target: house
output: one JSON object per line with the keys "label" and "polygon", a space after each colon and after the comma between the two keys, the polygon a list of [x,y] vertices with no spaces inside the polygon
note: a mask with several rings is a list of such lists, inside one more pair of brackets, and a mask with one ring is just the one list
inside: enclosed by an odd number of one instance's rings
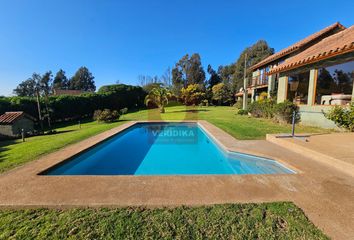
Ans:
{"label": "house", "polygon": [[86,91],[80,90],[76,90],[60,89],[53,89],[53,94],[52,94],[53,96],[68,95],[75,96],[80,95],[84,93],[88,93]]}
{"label": "house", "polygon": [[23,128],[25,133],[32,133],[34,130],[34,124],[36,120],[36,119],[28,115],[21,111],[17,112],[5,112],[4,114],[0,115],[0,136],[11,137],[17,137],[21,135],[22,130]]}
{"label": "house", "polygon": [[256,100],[261,92],[267,92],[269,97],[276,98],[278,103],[287,100],[294,102],[299,106],[301,117],[301,123],[309,125],[313,125],[330,128],[335,127],[334,123],[326,119],[323,114],[334,106],[337,105],[345,107],[350,105],[351,101],[354,101],[354,90],[353,86],[354,76],[354,25],[348,28],[345,27],[338,22],[272,55],[249,68],[253,71],[249,87],[252,101]]}

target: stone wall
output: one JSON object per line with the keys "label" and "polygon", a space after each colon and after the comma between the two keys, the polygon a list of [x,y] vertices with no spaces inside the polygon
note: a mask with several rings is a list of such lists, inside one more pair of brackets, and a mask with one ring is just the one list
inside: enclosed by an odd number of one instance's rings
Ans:
{"label": "stone wall", "polygon": [[332,129],[338,129],[338,128],[333,121],[329,120],[324,116],[323,111],[326,112],[332,108],[331,106],[326,106],[316,105],[312,106],[306,105],[301,105],[300,104],[299,109],[301,116],[301,124],[306,125]]}

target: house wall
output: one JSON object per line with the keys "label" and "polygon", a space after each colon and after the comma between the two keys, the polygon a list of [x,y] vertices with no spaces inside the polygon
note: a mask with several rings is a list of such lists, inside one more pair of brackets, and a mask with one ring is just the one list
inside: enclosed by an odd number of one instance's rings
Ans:
{"label": "house wall", "polygon": [[12,137],[13,136],[12,127],[11,125],[0,125],[0,136],[8,136]]}
{"label": "house wall", "polygon": [[34,122],[31,120],[25,117],[23,117],[14,122],[12,126],[12,131],[14,135],[21,135],[21,130],[24,129],[25,133],[29,132],[33,132],[34,128]]}

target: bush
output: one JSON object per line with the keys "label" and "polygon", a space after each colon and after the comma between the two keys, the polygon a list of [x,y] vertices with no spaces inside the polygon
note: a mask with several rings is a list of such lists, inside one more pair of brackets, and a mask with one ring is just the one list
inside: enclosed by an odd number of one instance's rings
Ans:
{"label": "bush", "polygon": [[248,111],[251,115],[255,117],[268,118],[272,118],[274,115],[274,107],[275,103],[273,100],[269,99],[265,99],[265,100],[256,101],[251,103],[248,107]]}
{"label": "bush", "polygon": [[247,110],[239,109],[237,112],[238,115],[247,115],[248,113],[248,111]]}
{"label": "bush", "polygon": [[232,106],[238,109],[242,109],[243,105],[243,100],[239,100]]}
{"label": "bush", "polygon": [[336,106],[329,111],[328,113],[324,113],[325,117],[330,120],[331,120],[339,127],[341,127],[353,132],[354,130],[354,103],[352,103],[349,109],[344,108],[339,106]]}
{"label": "bush", "polygon": [[261,92],[259,96],[259,100],[262,100],[260,101],[267,99],[268,97],[268,93],[266,92]]}
{"label": "bush", "polygon": [[94,113],[94,117],[93,115],[94,120],[98,121],[99,122],[112,122],[118,120],[120,116],[117,110],[103,109],[105,110],[96,110]]}
{"label": "bush", "polygon": [[274,105],[274,117],[277,122],[284,123],[290,123],[292,122],[293,112],[296,111],[295,122],[299,122],[300,118],[298,106],[295,104],[289,101],[284,101],[284,102]]}
{"label": "bush", "polygon": [[124,108],[120,110],[120,115],[123,115],[127,113],[128,112],[128,108]]}
{"label": "bush", "polygon": [[293,112],[295,111],[296,113],[296,117],[295,119],[297,123],[300,119],[300,117],[297,105],[289,101],[287,101],[280,103],[276,104],[274,100],[270,99],[266,99],[262,100],[256,101],[250,104],[248,108],[248,112],[254,117],[265,118],[274,118],[277,122],[284,123],[291,123],[292,121]]}

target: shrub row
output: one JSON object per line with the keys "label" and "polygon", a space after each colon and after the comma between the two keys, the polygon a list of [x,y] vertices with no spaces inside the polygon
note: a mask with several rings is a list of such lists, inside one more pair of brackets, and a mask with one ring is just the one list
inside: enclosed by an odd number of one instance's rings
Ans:
{"label": "shrub row", "polygon": [[[89,93],[76,96],[65,95],[59,96],[53,96],[49,97],[49,106],[51,118],[54,122],[71,120],[88,117],[92,117],[95,110],[102,109],[120,110],[125,108],[132,109],[144,107],[144,100],[146,93],[141,87],[121,84],[116,85],[102,86],[97,93]],[[38,115],[36,99],[27,97],[0,97],[0,114],[1,114],[7,111],[23,111],[30,115],[37,117]],[[42,97],[41,102],[42,111],[45,111],[44,107],[45,105]]]}
{"label": "shrub row", "polygon": [[277,104],[274,100],[269,99],[266,99],[262,100],[256,101],[250,104],[247,111],[253,116],[255,117],[268,118],[272,118],[281,123],[291,123],[293,114],[295,111],[295,119],[297,123],[300,119],[299,110],[297,105],[289,101],[282,102]]}
{"label": "shrub row", "polygon": [[119,119],[120,115],[118,111],[116,110],[105,109],[103,110],[95,110],[93,117],[93,119],[99,122],[113,122]]}

